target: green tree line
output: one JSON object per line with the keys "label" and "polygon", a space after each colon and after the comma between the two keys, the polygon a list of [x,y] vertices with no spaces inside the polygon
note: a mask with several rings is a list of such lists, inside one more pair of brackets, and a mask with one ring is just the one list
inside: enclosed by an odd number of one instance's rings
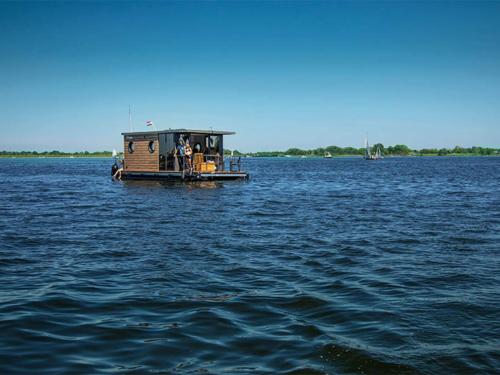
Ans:
{"label": "green tree line", "polygon": [[41,152],[33,151],[0,151],[0,157],[72,157],[111,157],[112,153],[111,151],[102,151],[90,152],[86,151],[78,152],[65,152],[54,150],[52,151],[45,151]]}
{"label": "green tree line", "polygon": [[[500,155],[500,149],[496,148],[478,147],[476,146],[468,148],[457,146],[451,149],[443,148],[438,149],[434,148],[412,149],[405,145],[401,144],[385,147],[383,144],[379,143],[371,147],[372,154],[379,148],[384,156],[453,156],[464,155],[485,156]],[[270,157],[301,156],[308,156],[315,157],[324,156],[327,151],[333,156],[362,156],[365,152],[365,148],[344,147],[332,146],[313,149],[307,149],[291,148],[285,151],[269,151],[242,153],[237,150],[225,150],[226,155],[230,155],[232,151],[235,156]]]}
{"label": "green tree line", "polygon": [[[374,153],[378,147],[384,156],[458,156],[462,155],[489,156],[500,155],[500,149],[496,148],[478,147],[476,146],[468,148],[457,146],[451,149],[443,148],[438,149],[436,148],[410,149],[408,146],[400,144],[386,147],[379,142],[371,147],[371,152]],[[232,153],[236,156],[269,157],[301,156],[322,157],[328,152],[333,156],[362,156],[365,152],[365,148],[329,146],[312,149],[307,149],[291,148],[285,151],[262,151],[258,152],[242,153],[237,150],[225,150],[225,154],[229,155]],[[112,151],[102,151],[90,152],[86,151],[78,152],[65,152],[55,150],[42,152],[32,151],[0,151],[0,157],[111,157]]]}

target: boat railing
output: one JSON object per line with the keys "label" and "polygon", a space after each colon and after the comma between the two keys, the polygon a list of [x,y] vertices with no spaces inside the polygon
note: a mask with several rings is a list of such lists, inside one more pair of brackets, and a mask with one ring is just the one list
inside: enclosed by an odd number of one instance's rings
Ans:
{"label": "boat railing", "polygon": [[[219,154],[212,154],[194,153],[191,159],[190,165],[187,158],[178,158],[174,157],[165,159],[160,159],[160,170],[174,170],[191,173],[231,172],[236,173],[242,172],[244,171],[241,157],[231,156],[227,156],[225,157]],[[178,162],[178,167],[175,167],[177,160]]]}
{"label": "boat railing", "polygon": [[223,158],[221,155],[217,154],[204,154],[204,161],[205,163],[209,163],[213,162],[217,168],[217,170],[223,170],[224,168],[224,163]]}
{"label": "boat railing", "polygon": [[243,170],[242,167],[241,157],[224,157],[219,154],[207,154],[195,153],[193,156],[193,168],[194,172],[219,172],[223,171],[230,172],[240,172]]}
{"label": "boat railing", "polygon": [[243,171],[242,166],[241,156],[235,157],[236,156],[232,156],[227,158],[229,166],[229,171],[232,172],[241,172]]}
{"label": "boat railing", "polygon": [[193,170],[196,172],[212,172],[216,170],[221,170],[223,167],[223,158],[218,154],[212,154],[194,153],[192,158]]}

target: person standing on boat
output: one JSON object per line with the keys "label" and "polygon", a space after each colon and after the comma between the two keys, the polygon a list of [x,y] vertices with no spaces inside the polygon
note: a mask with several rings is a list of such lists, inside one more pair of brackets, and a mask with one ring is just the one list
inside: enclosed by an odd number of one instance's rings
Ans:
{"label": "person standing on boat", "polygon": [[185,168],[185,153],[184,142],[182,138],[182,136],[179,140],[179,144],[177,146],[177,155],[179,159],[179,163],[183,171]]}
{"label": "person standing on boat", "polygon": [[188,140],[186,140],[186,143],[184,148],[186,159],[186,163],[190,173],[192,173],[192,160],[191,160],[193,152]]}

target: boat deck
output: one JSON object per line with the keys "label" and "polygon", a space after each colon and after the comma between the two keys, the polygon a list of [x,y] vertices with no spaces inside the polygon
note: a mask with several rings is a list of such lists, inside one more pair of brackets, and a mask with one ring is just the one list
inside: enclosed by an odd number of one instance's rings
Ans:
{"label": "boat deck", "polygon": [[122,179],[138,179],[145,180],[143,179],[160,180],[185,180],[189,181],[206,180],[229,180],[248,179],[250,175],[246,172],[223,171],[217,172],[195,172],[192,174],[187,173],[189,172],[175,171],[146,172],[140,171],[141,172],[128,171],[122,173]]}

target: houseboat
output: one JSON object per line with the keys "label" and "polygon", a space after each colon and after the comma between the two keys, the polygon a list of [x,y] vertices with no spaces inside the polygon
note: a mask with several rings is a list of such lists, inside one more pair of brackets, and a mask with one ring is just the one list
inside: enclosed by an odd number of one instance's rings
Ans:
{"label": "houseboat", "polygon": [[182,180],[228,180],[247,179],[250,175],[242,169],[240,157],[224,157],[223,136],[235,134],[234,132],[210,130],[176,129],[139,132],[129,132],[123,133],[124,150],[122,166],[114,164],[112,168],[112,176],[121,167],[121,179]]}

